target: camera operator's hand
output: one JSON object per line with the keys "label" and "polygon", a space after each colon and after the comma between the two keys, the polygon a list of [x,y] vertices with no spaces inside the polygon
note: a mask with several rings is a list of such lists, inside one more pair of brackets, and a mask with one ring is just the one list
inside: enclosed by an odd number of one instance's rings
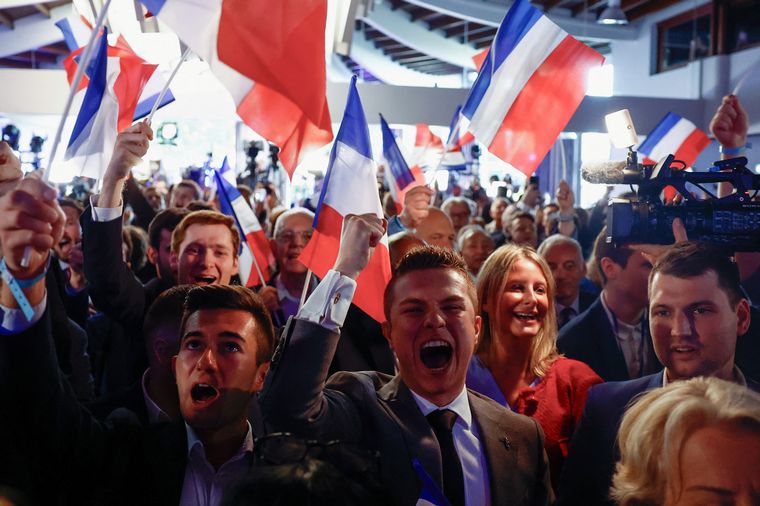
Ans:
{"label": "camera operator's hand", "polygon": [[712,119],[710,125],[710,129],[715,138],[723,147],[730,148],[734,148],[746,146],[748,128],[749,124],[748,115],[741,105],[737,97],[733,95],[725,96]]}
{"label": "camera operator's hand", "polygon": [[[639,244],[638,244],[631,244],[630,248],[641,252],[653,266],[657,261],[672,245]],[[672,231],[675,239],[675,243],[683,242],[688,240],[687,232],[681,218],[675,218],[672,223]]]}
{"label": "camera operator's hand", "polygon": [[98,202],[98,207],[112,208],[118,207],[121,200],[121,194],[124,183],[129,176],[132,168],[141,162],[149,147],[149,141],[153,139],[153,132],[148,122],[139,122],[121,132],[117,138],[112,157],[103,178],[103,187]]}
{"label": "camera operator's hand", "polygon": [[361,215],[347,214],[343,222],[340,246],[334,269],[349,278],[356,279],[369,262],[375,246],[379,243],[385,233],[387,222],[370,213]]}
{"label": "camera operator's hand", "polygon": [[21,169],[20,161],[11,148],[9,144],[4,141],[0,141],[0,197],[15,187],[23,176]]}
{"label": "camera operator's hand", "polygon": [[[3,256],[10,273],[18,279],[33,279],[44,271],[52,247],[60,241],[65,223],[65,216],[56,199],[57,191],[40,180],[27,178],[21,181],[18,187],[0,198],[0,243],[3,247]],[[42,299],[45,292],[43,278],[24,290],[31,304],[36,306]],[[0,302],[8,307],[17,307],[17,303],[6,283],[3,284]],[[31,252],[28,257],[28,266],[22,266],[22,261],[28,248]]]}
{"label": "camera operator's hand", "polygon": [[420,185],[411,188],[404,194],[404,204],[403,209],[399,217],[400,222],[408,229],[414,229],[427,217],[431,199],[436,194],[434,190],[424,185]]}

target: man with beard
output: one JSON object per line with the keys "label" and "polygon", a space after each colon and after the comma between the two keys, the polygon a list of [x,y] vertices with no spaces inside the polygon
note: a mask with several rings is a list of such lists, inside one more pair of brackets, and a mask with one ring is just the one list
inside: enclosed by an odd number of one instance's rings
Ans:
{"label": "man with beard", "polygon": [[[44,279],[51,247],[61,239],[64,217],[55,199],[55,190],[38,180],[24,180],[18,188],[3,198],[15,203],[18,213],[0,220],[0,241],[4,246],[4,279],[0,299],[4,315],[0,345],[0,433],[13,435],[4,448],[3,466],[10,466],[27,455],[36,455],[26,491],[45,504],[66,501],[73,504],[197,504],[218,505],[224,490],[232,480],[244,476],[250,466],[253,437],[247,418],[252,397],[261,387],[269,365],[274,337],[271,321],[260,299],[244,287],[200,286],[188,292],[180,330],[180,350],[173,363],[182,418],[178,422],[144,427],[127,416],[114,416],[108,424],[99,423],[75,401],[56,364]],[[199,254],[208,244],[192,231],[193,224],[188,225],[184,240]],[[26,319],[21,313],[19,300],[26,302],[31,313]],[[21,265],[25,249],[32,248],[27,267]],[[189,270],[204,277],[213,272]],[[18,289],[15,295],[9,287],[14,283]]]}
{"label": "man with beard", "polygon": [[461,257],[453,252],[431,246],[415,250],[402,259],[384,293],[385,321],[383,331],[397,357],[399,374],[392,376],[376,372],[340,373],[327,380],[328,366],[340,338],[339,332],[355,289],[355,280],[368,262],[372,251],[384,234],[384,224],[375,215],[345,216],[339,254],[335,265],[283,333],[261,401],[264,415],[270,428],[320,440],[340,439],[380,452],[380,479],[396,504],[412,504],[419,500],[424,476],[441,489],[451,504],[472,506],[483,504],[549,504],[552,498],[541,429],[534,420],[513,413],[465,388],[465,376],[481,324],[481,318],[475,314],[475,289]]}

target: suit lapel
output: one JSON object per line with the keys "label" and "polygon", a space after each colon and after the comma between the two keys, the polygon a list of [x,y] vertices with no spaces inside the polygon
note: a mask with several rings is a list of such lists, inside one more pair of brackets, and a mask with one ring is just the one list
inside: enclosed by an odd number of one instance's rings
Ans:
{"label": "suit lapel", "polygon": [[417,405],[409,389],[398,375],[377,391],[379,398],[384,401],[383,405],[400,428],[400,432],[403,438],[409,454],[409,465],[416,456],[428,473],[442,489],[442,466],[439,446],[430,426]]}
{"label": "suit lapel", "polygon": [[487,464],[491,497],[491,504],[505,504],[509,501],[524,495],[524,490],[517,490],[515,482],[516,474],[518,453],[519,449],[512,440],[507,429],[502,426],[492,406],[468,391],[468,398]]}
{"label": "suit lapel", "polygon": [[596,336],[600,352],[600,357],[608,367],[608,374],[604,375],[611,380],[626,380],[630,379],[624,356],[618,345],[614,329],[610,323],[608,316],[601,302],[601,294],[593,309],[597,313],[593,321],[597,322]]}

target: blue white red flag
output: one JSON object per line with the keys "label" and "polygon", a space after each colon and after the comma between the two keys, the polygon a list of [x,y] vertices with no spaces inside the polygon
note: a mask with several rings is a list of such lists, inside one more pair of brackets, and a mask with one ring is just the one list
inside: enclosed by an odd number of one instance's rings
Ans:
{"label": "blue white red flag", "polygon": [[[110,160],[118,133],[132,124],[134,110],[140,93],[156,66],[147,64],[133,53],[124,55],[121,49],[108,46],[106,29],[94,42],[97,46],[90,66],[83,101],[66,150],[65,159],[78,168],[79,175],[92,178],[99,179]],[[72,53],[66,62],[71,63]]]}
{"label": "blue white red flag", "polygon": [[[352,76],[344,116],[330,154],[329,162],[314,220],[314,234],[298,259],[318,276],[323,278],[333,265],[338,255],[343,219],[348,214],[362,214],[373,213],[380,218],[384,217],[377,189],[375,164],[373,160],[366,118],[356,88],[356,76]],[[387,236],[384,236],[376,247],[367,267],[359,275],[353,303],[379,322],[384,322],[383,305],[383,293],[391,274]]]}
{"label": "blue white red flag", "polygon": [[602,64],[604,59],[600,54],[572,37],[543,15],[526,0],[516,0],[502,22],[483,65],[463,107],[464,127],[492,153],[527,175],[532,174],[545,156],[585,96],[588,70]]}
{"label": "blue white red flag", "polygon": [[221,171],[214,170],[221,213],[230,216],[234,219],[242,240],[241,241],[239,256],[239,271],[242,283],[248,287],[258,286],[270,280],[270,266],[276,262],[269,242],[253,210],[236,187],[230,184],[221,173],[225,167],[229,168],[226,157]]}
{"label": "blue white red flag", "polygon": [[711,142],[706,133],[701,130],[692,122],[672,112],[668,112],[641,144],[637,151],[646,156],[644,163],[655,163],[669,154],[673,154],[677,160],[683,161],[686,167],[690,167],[695,163],[698,156]]}
{"label": "blue white red flag", "polygon": [[[64,62],[64,67],[67,73],[67,78],[70,85],[76,72],[79,59],[90,36],[92,28],[87,19],[80,15],[72,15],[61,19],[55,23],[64,35],[64,39],[71,52]],[[167,81],[166,72],[157,67],[150,75],[141,92],[131,120],[136,121],[148,115],[163,88]],[[144,63],[132,50],[123,37],[119,37],[116,46],[109,46],[109,57],[118,57],[130,60],[133,66],[138,61]],[[165,94],[158,108],[160,108],[174,101],[175,97],[169,88]],[[83,95],[88,82],[88,71],[80,82],[78,93]]]}
{"label": "blue white red flag", "polygon": [[328,0],[221,0],[209,1],[187,0],[140,0],[150,11],[173,30],[192,50],[208,63],[212,72],[231,94],[241,119],[257,133],[280,147],[280,160],[290,176],[307,153],[328,143],[332,138],[332,127],[326,97],[325,44],[324,39]]}
{"label": "blue white red flag", "polygon": [[407,189],[415,184],[424,184],[424,178],[421,168],[417,164],[410,169],[397,143],[394,134],[381,114],[380,119],[383,142],[383,155],[385,162],[386,169],[384,174],[392,197],[399,213],[403,210],[404,195]]}

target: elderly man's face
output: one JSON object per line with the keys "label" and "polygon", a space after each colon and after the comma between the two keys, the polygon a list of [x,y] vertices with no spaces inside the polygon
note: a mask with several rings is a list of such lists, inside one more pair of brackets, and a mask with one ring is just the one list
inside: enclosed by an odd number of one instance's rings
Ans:
{"label": "elderly man's face", "polygon": [[555,298],[561,305],[568,306],[573,303],[578,296],[580,291],[580,284],[586,271],[584,262],[577,249],[572,244],[558,244],[547,249],[543,254],[543,256],[550,268],[555,281],[556,289]]}
{"label": "elderly man's face", "polygon": [[272,244],[276,253],[276,258],[280,272],[295,274],[305,273],[307,268],[298,258],[303,250],[307,245],[313,234],[312,223],[312,218],[306,214],[297,213],[281,217],[278,223],[274,239]]}
{"label": "elderly man's face", "polygon": [[416,227],[416,235],[427,244],[441,247],[453,250],[454,246],[455,233],[454,228],[448,216],[439,209],[430,207],[428,216]]}
{"label": "elderly man's face", "polygon": [[465,203],[458,202],[450,205],[447,213],[453,225],[455,231],[459,231],[463,227],[468,224],[471,216],[470,207]]}

